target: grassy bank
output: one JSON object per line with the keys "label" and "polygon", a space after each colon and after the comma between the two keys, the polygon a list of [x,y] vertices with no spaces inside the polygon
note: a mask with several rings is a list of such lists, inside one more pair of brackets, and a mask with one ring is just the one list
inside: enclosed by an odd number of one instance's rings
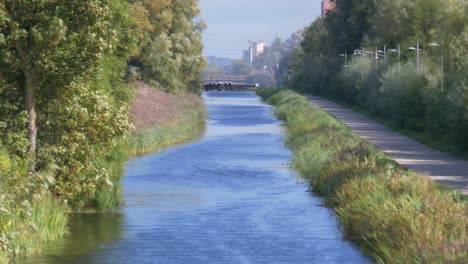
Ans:
{"label": "grassy bank", "polygon": [[198,96],[193,94],[174,95],[162,92],[152,88],[140,82],[136,84],[136,95],[131,112],[131,117],[135,128],[129,137],[129,154],[132,156],[144,155],[158,150],[164,147],[189,141],[200,135],[204,128],[206,112],[202,99]]}
{"label": "grassy bank", "polygon": [[430,180],[406,171],[391,159],[374,147],[360,138],[344,125],[305,98],[291,91],[267,88],[259,90],[258,94],[267,102],[276,106],[276,116],[285,121],[288,129],[286,143],[294,151],[293,166],[305,178],[309,180],[314,190],[325,197],[327,205],[334,209],[339,219],[346,238],[356,242],[366,254],[374,258],[381,263],[461,263],[467,260],[467,229],[468,225],[466,197],[435,184]]}
{"label": "grassy bank", "polygon": [[24,254],[31,255],[39,253],[47,243],[58,240],[66,234],[67,228],[69,207],[64,203],[52,195],[48,189],[53,183],[53,169],[45,170],[39,173],[32,173],[28,171],[27,163],[22,159],[10,156],[2,147],[0,143],[0,181],[0,263],[7,263],[11,257],[20,254]]}

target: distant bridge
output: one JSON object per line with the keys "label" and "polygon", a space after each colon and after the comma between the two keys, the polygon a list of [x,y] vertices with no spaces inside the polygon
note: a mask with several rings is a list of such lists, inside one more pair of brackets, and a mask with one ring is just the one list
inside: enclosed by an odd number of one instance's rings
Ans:
{"label": "distant bridge", "polygon": [[209,91],[215,90],[219,91],[223,90],[238,91],[244,91],[253,88],[257,88],[259,84],[251,84],[243,82],[244,83],[238,82],[231,82],[233,81],[225,82],[221,82],[209,81],[204,83],[204,90]]}
{"label": "distant bridge", "polygon": [[244,75],[235,75],[217,74],[205,74],[204,77],[205,82],[211,82],[209,81],[220,82],[235,82],[239,83],[246,82],[248,76]]}
{"label": "distant bridge", "polygon": [[222,90],[231,90],[240,91],[258,87],[258,84],[252,83],[247,82],[248,75],[237,75],[215,74],[206,74],[204,77],[205,82],[204,85],[204,89],[208,91],[215,90],[221,91]]}

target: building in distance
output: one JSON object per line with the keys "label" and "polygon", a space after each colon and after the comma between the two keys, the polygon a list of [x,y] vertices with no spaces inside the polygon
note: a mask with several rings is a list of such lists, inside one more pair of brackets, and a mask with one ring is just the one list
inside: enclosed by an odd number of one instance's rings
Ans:
{"label": "building in distance", "polygon": [[335,6],[335,0],[323,0],[321,3],[321,13],[322,17],[326,15],[329,12],[333,10],[334,10]]}
{"label": "building in distance", "polygon": [[265,41],[249,41],[249,49],[244,51],[243,52],[243,59],[249,63],[251,66],[253,63],[254,59],[264,52],[267,46]]}

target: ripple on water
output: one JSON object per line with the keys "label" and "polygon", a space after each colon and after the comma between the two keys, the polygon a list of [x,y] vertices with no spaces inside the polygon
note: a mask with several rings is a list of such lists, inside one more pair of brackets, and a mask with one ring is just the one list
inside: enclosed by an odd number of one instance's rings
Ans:
{"label": "ripple on water", "polygon": [[[97,218],[72,228],[72,235],[60,248],[41,258],[35,258],[33,263],[124,263],[294,263],[367,263],[372,262],[360,253],[351,243],[343,240],[336,220],[331,212],[322,206],[322,199],[306,191],[307,187],[288,166],[291,154],[283,145],[284,132],[279,121],[274,118],[271,107],[265,105],[252,92],[210,92],[203,95],[209,114],[207,134],[196,142],[168,149],[156,154],[134,159],[128,162],[126,169],[127,177],[123,180],[125,205],[117,221],[107,221]],[[110,229],[108,237],[104,235]]]}

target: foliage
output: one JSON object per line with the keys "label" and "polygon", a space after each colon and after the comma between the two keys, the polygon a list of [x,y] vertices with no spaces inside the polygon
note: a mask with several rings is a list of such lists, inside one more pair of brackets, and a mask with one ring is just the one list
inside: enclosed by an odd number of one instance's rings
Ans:
{"label": "foliage", "polygon": [[273,40],[269,46],[267,46],[263,52],[254,58],[251,69],[252,76],[249,78],[257,81],[249,81],[252,83],[259,83],[264,86],[277,85],[283,85],[290,77],[294,67],[291,66],[296,55],[296,49],[299,47],[302,40],[302,31],[297,31],[284,41],[278,37]]}
{"label": "foliage", "polygon": [[435,184],[430,180],[417,175],[408,175],[399,165],[368,143],[362,140],[344,125],[305,98],[289,90],[275,89],[260,89],[259,94],[268,102],[276,106],[275,114],[286,122],[287,132],[286,142],[294,151],[293,165],[303,177],[309,180],[314,190],[325,196],[327,205],[335,209],[347,238],[357,242],[366,254],[374,258],[380,263],[462,263],[467,257],[466,247],[468,239],[466,229],[468,227],[466,197]]}
{"label": "foliage", "polygon": [[424,129],[424,123],[423,123],[426,112],[425,105],[420,102],[424,100],[423,95],[423,89],[429,89],[429,84],[424,75],[419,74],[416,72],[414,63],[409,63],[402,65],[401,70],[397,67],[393,67],[386,72],[383,76],[380,95],[379,112],[382,117],[395,123],[396,126],[407,129],[420,130]]}
{"label": "foliage", "polygon": [[280,59],[281,55],[285,53],[284,48],[285,50],[285,45],[282,40],[278,37],[276,37],[269,46],[266,47],[264,51],[259,56],[255,58],[252,65],[254,69],[258,72],[262,72],[266,70],[270,73],[276,69]]}
{"label": "foliage", "polygon": [[160,88],[174,92],[199,91],[204,60],[201,55],[201,32],[205,24],[199,18],[198,0],[150,1],[101,0],[73,1],[45,0],[37,1],[0,1],[0,258],[23,253],[35,253],[48,241],[56,240],[66,232],[67,214],[71,211],[92,211],[109,212],[121,205],[120,195],[124,164],[128,157],[129,107],[134,94],[127,83],[133,79],[144,78]]}
{"label": "foliage", "polygon": [[133,61],[137,66],[146,63],[141,75],[173,92],[193,90],[198,91],[201,70],[205,64],[201,54],[201,31],[205,25],[197,18],[199,14],[198,1],[129,1],[121,0],[59,1],[55,0],[35,1],[18,0],[0,2],[0,133],[0,252],[9,254],[32,253],[40,249],[44,242],[56,239],[66,232],[67,212],[85,210],[112,211],[121,204],[120,197],[121,188],[120,179],[123,175],[123,166],[128,157],[127,135],[130,128],[129,119],[129,104],[133,98],[133,93],[127,82],[135,71]]}
{"label": "foliage", "polygon": [[38,133],[37,122],[42,118],[36,114],[42,111],[50,101],[45,98],[52,99],[60,93],[62,88],[78,80],[86,80],[99,66],[99,62],[106,52],[110,51],[118,39],[118,34],[113,30],[108,30],[113,19],[113,10],[109,0],[98,0],[75,2],[51,0],[47,1],[4,1],[1,7],[0,16],[0,55],[2,59],[0,63],[0,73],[5,82],[10,84],[24,93],[24,104],[23,108],[28,114],[28,128],[29,154],[31,170],[36,170],[35,158]]}
{"label": "foliage", "polygon": [[140,34],[140,50],[133,56],[131,64],[140,74],[142,79],[158,89],[174,93],[182,93],[188,91],[199,92],[202,86],[202,79],[201,75],[206,63],[202,53],[202,46],[201,32],[205,27],[205,23],[199,19],[200,13],[197,0],[152,1],[148,0],[133,1],[133,13],[138,18],[135,31]]}
{"label": "foliage", "polygon": [[206,65],[203,72],[205,74],[219,74],[224,72],[223,68],[219,67],[220,66],[210,65]]}
{"label": "foliage", "polygon": [[17,156],[10,155],[6,149],[0,144],[0,247],[0,251],[5,258],[8,255],[22,253],[34,253],[40,250],[45,242],[55,240],[61,237],[66,232],[67,216],[68,207],[66,205],[52,197],[47,190],[53,185],[55,181],[53,176],[56,168],[52,167],[46,169],[39,173],[33,173],[28,170],[28,161]]}
{"label": "foliage", "polygon": [[244,60],[233,60],[232,63],[232,71],[234,75],[247,75],[251,73],[252,69],[252,68],[249,64],[249,63]]}
{"label": "foliage", "polygon": [[[467,111],[468,57],[467,41],[468,37],[468,5],[462,1],[423,0],[411,1],[393,0],[378,1],[374,0],[358,1],[336,0],[336,9],[325,16],[314,21],[303,33],[304,39],[293,60],[288,61],[288,68],[292,69],[292,75],[287,84],[292,88],[299,91],[324,96],[364,111],[382,120],[397,129],[404,130],[428,143],[452,152],[466,156],[468,152],[468,139],[464,129],[468,127]],[[418,41],[420,46],[420,71],[416,70],[416,52],[408,49],[415,46]],[[386,49],[385,60],[382,53],[375,55],[378,49],[382,50]],[[399,45],[401,49],[400,57],[395,51]],[[432,46],[435,41],[440,46]]]}

